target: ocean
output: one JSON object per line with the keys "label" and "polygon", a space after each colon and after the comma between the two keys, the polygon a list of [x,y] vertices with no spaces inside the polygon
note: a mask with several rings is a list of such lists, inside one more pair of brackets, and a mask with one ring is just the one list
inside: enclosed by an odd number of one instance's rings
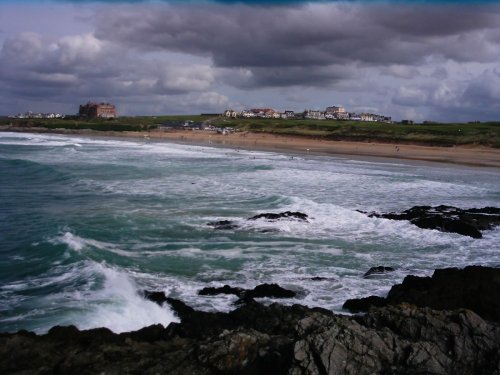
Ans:
{"label": "ocean", "polygon": [[[500,266],[500,228],[483,232],[484,239],[474,239],[456,234],[421,229],[406,222],[369,217],[357,211],[402,211],[416,205],[451,205],[463,208],[491,206],[500,207],[500,170],[439,164],[341,157],[288,154],[137,140],[2,132],[0,136],[0,332],[12,332],[22,329],[43,333],[55,325],[75,325],[81,329],[107,327],[116,332],[135,330],[156,323],[166,325],[178,319],[167,307],[161,307],[141,297],[140,290],[159,290],[196,308],[207,311],[228,311],[234,308],[235,296],[198,296],[197,291],[206,286],[230,286],[250,288],[262,283],[275,283],[299,293],[296,298],[279,300],[283,303],[325,307],[341,313],[343,302],[349,298],[386,294],[393,284],[401,282],[406,275],[430,275],[435,268],[473,265]],[[309,215],[309,222],[286,220],[272,222],[246,219],[259,213],[299,211]],[[371,267],[381,265],[396,268],[395,272],[364,279],[363,274]],[[236,229],[216,230],[206,224],[217,220],[232,220],[240,226]],[[261,299],[266,303],[278,300]]]}

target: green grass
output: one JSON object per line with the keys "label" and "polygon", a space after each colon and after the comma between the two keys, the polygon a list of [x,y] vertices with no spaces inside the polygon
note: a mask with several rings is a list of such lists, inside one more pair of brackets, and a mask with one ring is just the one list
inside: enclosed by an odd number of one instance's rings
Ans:
{"label": "green grass", "polygon": [[8,119],[6,118],[0,119],[0,125],[8,125],[32,127],[39,127],[51,129],[56,129],[60,128],[67,129],[87,129],[99,131],[144,131],[156,129],[160,125],[168,121],[190,121],[201,122],[207,119],[207,117],[195,115],[179,115],[177,116],[145,116],[121,117],[114,119],[82,119],[76,118],[54,119]]}
{"label": "green grass", "polygon": [[326,139],[341,140],[378,141],[396,143],[414,143],[447,146],[469,144],[478,144],[500,148],[500,122],[480,123],[445,123],[405,125],[397,123],[392,124],[349,121],[315,120],[247,119],[219,119],[216,123],[222,126],[231,126],[241,130],[256,132],[264,132],[277,134],[300,135]]}
{"label": "green grass", "polygon": [[[350,121],[318,120],[253,119],[232,119],[221,117],[213,119],[212,124],[216,126],[227,127],[233,127],[241,131],[261,132],[288,135],[295,135],[334,140],[350,140],[372,142],[408,143],[446,146],[472,144],[477,144],[500,148],[500,122],[478,123],[441,123],[404,125],[400,124],[370,123]],[[69,129],[89,129],[99,131],[142,131],[153,130],[163,123],[171,121],[188,121],[203,122],[211,117],[192,115],[179,115],[177,116],[146,116],[124,117],[110,120],[98,119],[87,120],[77,119],[0,119],[0,125],[28,126],[41,127],[52,129],[62,128]]]}

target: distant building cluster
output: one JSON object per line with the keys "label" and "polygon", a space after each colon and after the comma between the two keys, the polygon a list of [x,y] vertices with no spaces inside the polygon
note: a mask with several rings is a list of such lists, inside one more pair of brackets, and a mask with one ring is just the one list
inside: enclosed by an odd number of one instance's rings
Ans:
{"label": "distant building cluster", "polygon": [[58,113],[37,113],[29,111],[28,112],[16,114],[17,115],[11,115],[7,117],[11,118],[30,119],[46,119],[63,118],[66,116]]}
{"label": "distant building cluster", "polygon": [[80,105],[79,110],[79,116],[87,118],[116,118],[117,114],[115,105],[108,103],[97,103],[89,102],[86,104]]}
{"label": "distant building cluster", "polygon": [[285,119],[305,119],[328,120],[346,120],[372,122],[379,122],[392,123],[392,117],[377,114],[367,113],[358,114],[353,112],[347,112],[343,106],[329,106],[324,111],[316,110],[306,110],[302,112],[296,112],[289,110],[285,110],[283,113],[270,108],[258,108],[240,111],[235,111],[231,109],[225,110],[222,116],[236,118],[272,118],[276,119],[280,118]]}

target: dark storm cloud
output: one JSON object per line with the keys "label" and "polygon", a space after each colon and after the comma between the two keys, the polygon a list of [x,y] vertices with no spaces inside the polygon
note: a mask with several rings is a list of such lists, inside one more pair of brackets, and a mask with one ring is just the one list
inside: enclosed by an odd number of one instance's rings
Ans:
{"label": "dark storm cloud", "polygon": [[427,2],[321,2],[293,2],[286,5],[232,4],[204,1],[126,4],[107,5],[102,1],[72,8],[71,17],[79,17],[85,28],[76,32],[67,27],[50,36],[40,28],[32,32],[6,31],[0,51],[0,90],[11,103],[21,108],[25,100],[68,103],[74,106],[83,100],[109,100],[126,105],[130,113],[192,112],[221,110],[226,105],[259,103],[293,108],[293,103],[318,107],[338,103],[357,111],[370,110],[391,114],[396,118],[409,117],[413,113],[428,112],[443,119],[485,113],[500,116],[497,65],[500,60],[500,4],[446,4],[432,5]]}
{"label": "dark storm cloud", "polygon": [[180,96],[192,93],[202,93],[199,97],[193,97],[201,106],[216,105],[224,101],[225,97],[209,90],[215,79],[215,74],[212,66],[200,64],[177,64],[145,59],[129,56],[128,51],[122,47],[98,39],[91,33],[57,38],[45,36],[30,32],[16,34],[6,39],[0,51],[0,91],[7,94],[8,101],[12,104],[8,107],[9,112],[18,107],[17,111],[23,111],[23,101],[35,101],[70,102],[74,108],[78,102],[89,100],[106,100],[112,98],[125,101],[129,98],[144,97],[151,102],[166,102],[165,96]]}
{"label": "dark storm cloud", "polygon": [[[97,17],[97,36],[102,39],[118,42],[144,50],[167,50],[211,57],[215,65],[221,67],[242,67],[251,69],[257,82],[260,78],[260,73],[275,76],[266,69],[281,69],[291,67],[312,68],[342,64],[388,65],[393,64],[418,65],[430,57],[455,60],[460,62],[477,61],[491,61],[500,58],[498,30],[500,24],[499,7],[473,6],[454,7],[446,6],[392,6],[387,4],[367,5],[341,3],[337,4],[314,4],[286,7],[219,6],[209,5],[196,7],[182,6],[171,6],[140,10],[114,9],[114,15]],[[294,83],[300,76],[290,74],[290,85]],[[279,85],[286,83],[279,79]]]}

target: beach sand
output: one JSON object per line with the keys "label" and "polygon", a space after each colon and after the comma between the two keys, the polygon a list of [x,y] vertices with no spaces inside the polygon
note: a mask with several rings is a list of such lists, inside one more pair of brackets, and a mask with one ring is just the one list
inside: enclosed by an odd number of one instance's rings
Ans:
{"label": "beach sand", "polygon": [[264,133],[238,132],[226,135],[202,130],[180,130],[137,132],[120,132],[58,129],[54,130],[35,128],[20,128],[2,127],[2,131],[17,131],[43,133],[78,134],[88,136],[108,137],[107,136],[171,141],[175,142],[218,147],[239,148],[249,150],[276,151],[294,153],[309,153],[315,155],[343,155],[357,157],[371,157],[401,159],[434,162],[449,163],[472,166],[500,168],[500,149],[474,145],[446,147],[428,146],[405,144],[378,143],[343,141],[331,141],[297,136],[268,134]]}
{"label": "beach sand", "polygon": [[439,147],[399,144],[377,143],[342,141],[331,141],[295,136],[287,136],[261,133],[239,132],[225,135],[204,131],[171,131],[142,133],[128,132],[126,136],[148,138],[152,140],[167,140],[184,143],[193,143],[198,145],[219,146],[252,150],[275,151],[297,153],[309,153],[315,155],[339,155],[373,157],[417,160],[459,164],[464,165],[500,168],[500,149],[496,149],[482,146],[469,146]]}

